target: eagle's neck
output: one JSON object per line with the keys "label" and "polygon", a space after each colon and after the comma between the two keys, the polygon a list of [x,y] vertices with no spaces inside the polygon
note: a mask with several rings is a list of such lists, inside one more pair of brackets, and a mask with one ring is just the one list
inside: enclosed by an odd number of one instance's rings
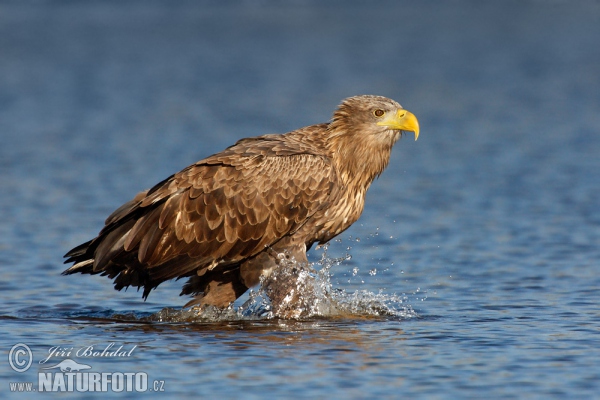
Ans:
{"label": "eagle's neck", "polygon": [[360,192],[364,194],[375,178],[379,176],[388,165],[393,145],[398,138],[400,134],[391,131],[380,134],[357,132],[350,132],[346,131],[339,133],[333,132],[329,143],[332,156],[333,162],[345,186],[355,192]]}

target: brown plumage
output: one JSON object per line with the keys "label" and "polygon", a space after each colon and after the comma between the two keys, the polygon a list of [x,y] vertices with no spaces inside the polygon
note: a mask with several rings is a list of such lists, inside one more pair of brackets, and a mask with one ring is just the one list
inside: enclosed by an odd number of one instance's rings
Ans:
{"label": "brown plumage", "polygon": [[[419,131],[417,119],[394,101],[380,96],[356,96],[344,100],[334,114],[331,122],[306,127],[281,135],[267,135],[244,139],[223,151],[197,162],[136,196],[111,214],[97,237],[69,251],[65,263],[75,263],[62,274],[82,273],[106,275],[113,280],[117,290],[130,286],[143,287],[144,298],[162,282],[175,278],[190,277],[181,294],[197,295],[186,306],[193,305],[225,307],[265,277],[285,259],[293,258],[296,262],[307,263],[306,252],[314,243],[324,244],[342,232],[358,219],[363,210],[365,195],[371,183],[387,166],[393,144],[399,139],[403,130],[415,132],[415,140]],[[277,293],[276,282],[270,293]]]}

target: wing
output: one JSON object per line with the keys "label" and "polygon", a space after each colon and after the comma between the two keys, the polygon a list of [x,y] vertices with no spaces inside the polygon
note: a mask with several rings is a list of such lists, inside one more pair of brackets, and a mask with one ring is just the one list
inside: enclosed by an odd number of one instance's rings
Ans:
{"label": "wing", "polygon": [[[224,151],[192,165],[138,196],[118,209],[107,219],[105,227],[96,239],[72,250],[67,261],[77,262],[66,273],[77,272],[102,273],[117,278],[114,283],[117,289],[130,285],[145,286],[148,291],[164,280],[191,275],[198,270],[237,263],[257,254],[286,236],[294,234],[298,229],[309,222],[313,214],[323,207],[328,207],[337,179],[329,158],[315,150],[312,144],[303,143],[285,135],[267,135],[262,137],[243,140]],[[94,253],[92,265],[90,250]],[[89,270],[82,271],[82,266]]]}

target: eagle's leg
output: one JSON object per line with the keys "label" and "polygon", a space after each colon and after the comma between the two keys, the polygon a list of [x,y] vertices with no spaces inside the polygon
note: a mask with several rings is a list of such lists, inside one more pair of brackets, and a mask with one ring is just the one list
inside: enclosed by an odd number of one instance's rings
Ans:
{"label": "eagle's leg", "polygon": [[[184,287],[182,295],[186,294],[199,293],[183,307],[197,306],[202,307],[211,305],[220,308],[225,308],[246,292],[249,288],[257,285],[274,270],[279,267],[279,263],[287,256],[291,260],[290,252],[286,250],[279,253],[271,248],[267,252],[263,252],[239,265],[231,266],[225,269],[217,267],[211,270],[201,270],[198,275],[192,276]],[[306,260],[306,252],[297,252],[294,256]]]}
{"label": "eagle's leg", "polygon": [[284,250],[280,251],[276,248],[272,249],[256,258],[256,263],[250,263],[242,266],[241,273],[247,285],[252,286],[260,281],[265,292],[271,301],[274,314],[282,318],[298,318],[309,314],[314,307],[316,299],[315,290],[315,275],[307,260],[306,247],[303,243],[299,245],[287,245]]}
{"label": "eagle's leg", "polygon": [[224,271],[218,268],[208,271],[201,275],[192,277],[184,289],[183,294],[193,292],[200,293],[184,307],[193,306],[204,307],[210,305],[221,308],[227,307],[251,287],[262,284],[263,289],[271,301],[274,314],[282,318],[296,318],[308,315],[315,305],[317,297],[315,293],[315,275],[307,260],[305,245],[292,244],[288,242],[267,250],[237,266],[233,266]]}
{"label": "eagle's leg", "polygon": [[188,302],[184,307],[196,306],[203,307],[211,305],[220,308],[226,308],[239,297],[246,292],[248,288],[241,279],[239,272],[239,267],[235,267],[225,271],[208,271],[202,275],[192,277],[186,285],[182,294],[197,293],[201,293]]}

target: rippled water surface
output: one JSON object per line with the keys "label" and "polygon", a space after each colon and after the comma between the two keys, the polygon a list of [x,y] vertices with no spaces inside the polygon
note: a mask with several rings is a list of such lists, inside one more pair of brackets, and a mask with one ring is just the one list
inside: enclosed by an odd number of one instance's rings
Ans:
{"label": "rippled water surface", "polygon": [[[43,370],[66,359],[90,366],[89,372],[146,373],[150,390],[159,389],[173,397],[248,398],[593,398],[600,393],[600,80],[600,4],[596,1],[420,2],[234,2],[226,7],[217,2],[0,2],[0,269],[0,349],[0,397],[28,398],[32,395],[11,391],[11,383],[38,383],[40,374],[60,375],[60,369]],[[371,187],[362,219],[326,249],[309,252],[325,307],[302,320],[271,319],[268,302],[257,288],[223,312],[194,313],[180,308],[187,300],[178,296],[182,281],[164,283],[144,302],[135,290],[116,292],[108,279],[97,276],[61,276],[63,253],[97,234],[107,214],[142,189],[243,137],[285,131],[327,120],[342,97],[370,93],[393,97],[418,116],[422,133],[417,143],[407,136],[396,145],[388,170]],[[107,385],[108,393],[74,393],[72,397],[141,396]],[[29,355],[12,346],[21,343],[31,349],[32,366],[24,372],[16,372]]]}

